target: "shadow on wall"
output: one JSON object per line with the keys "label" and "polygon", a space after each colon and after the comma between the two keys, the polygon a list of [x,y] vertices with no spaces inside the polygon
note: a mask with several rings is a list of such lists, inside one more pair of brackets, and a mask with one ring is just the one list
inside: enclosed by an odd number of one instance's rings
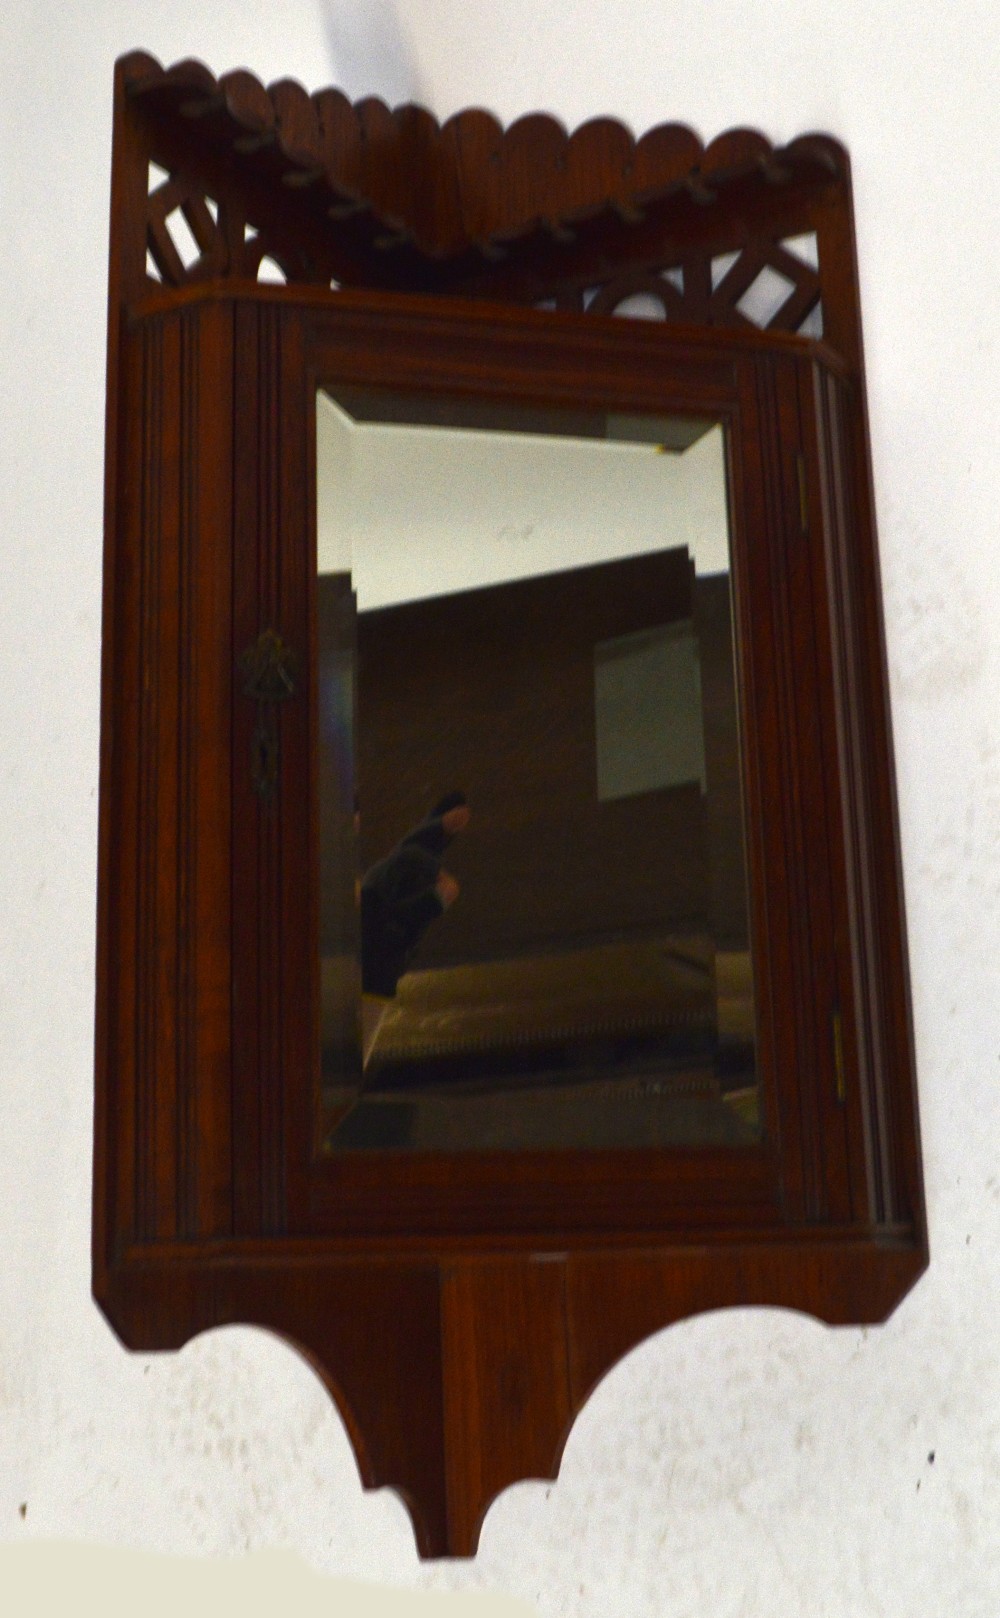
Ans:
{"label": "shadow on wall", "polygon": [[391,107],[406,102],[428,103],[427,89],[418,71],[414,53],[399,17],[395,0],[319,0],[330,57],[331,80],[353,99],[378,95]]}

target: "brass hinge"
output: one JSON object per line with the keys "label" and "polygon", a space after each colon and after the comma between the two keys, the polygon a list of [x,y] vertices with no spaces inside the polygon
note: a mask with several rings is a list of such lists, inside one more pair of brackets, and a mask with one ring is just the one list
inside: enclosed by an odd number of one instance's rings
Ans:
{"label": "brass hinge", "polygon": [[842,1019],[839,1009],[834,1009],[831,1019],[837,1103],[842,1106],[846,1103],[846,1087]]}

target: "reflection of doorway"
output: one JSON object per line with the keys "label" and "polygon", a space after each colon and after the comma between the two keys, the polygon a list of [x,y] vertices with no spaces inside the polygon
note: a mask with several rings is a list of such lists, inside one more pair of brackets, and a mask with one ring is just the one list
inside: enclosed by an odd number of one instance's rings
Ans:
{"label": "reflection of doorway", "polygon": [[[728,578],[697,579],[686,548],[363,613],[358,620],[358,777],[362,869],[382,856],[443,792],[461,787],[473,808],[473,828],[450,848],[447,863],[462,885],[461,899],[429,931],[379,1036],[371,1080],[405,1087],[447,1080],[494,1081],[540,1070],[563,1081],[594,1065],[595,1053],[626,1068],[642,1057],[686,1070],[714,1068],[718,1042],[715,948],[746,951],[746,922]],[[629,761],[629,747],[650,734],[651,680],[671,678],[662,706],[675,731],[649,770]],[[712,848],[720,836],[735,842],[736,856],[722,862],[723,887]],[[614,670],[610,697],[606,675],[608,647],[630,653]],[[632,723],[633,735],[609,739],[608,726]],[[697,710],[679,715],[678,699]]]}
{"label": "reflection of doorway", "polygon": [[449,864],[462,885],[462,898],[428,934],[415,964],[422,968],[465,965],[659,934],[664,928],[703,932],[708,924],[708,880],[703,797],[699,780],[599,799],[595,716],[595,651],[602,643],[693,618],[693,571],[685,549],[675,550],[361,614],[358,625],[358,787],[362,809],[361,856],[363,867],[381,856],[445,790],[461,787],[473,807],[473,830],[449,851]]}

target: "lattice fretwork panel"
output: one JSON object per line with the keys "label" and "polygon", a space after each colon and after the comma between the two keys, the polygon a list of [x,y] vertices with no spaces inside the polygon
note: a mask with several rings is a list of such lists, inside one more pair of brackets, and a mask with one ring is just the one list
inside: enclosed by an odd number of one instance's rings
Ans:
{"label": "lattice fretwork panel", "polygon": [[286,281],[312,278],[298,275],[296,263],[263,232],[248,224],[242,211],[225,202],[218,204],[193,183],[150,163],[146,215],[146,272],[149,279],[175,288],[201,281],[223,277],[268,281]]}
{"label": "lattice fretwork panel", "polygon": [[731,325],[792,332],[811,337],[822,337],[823,328],[820,281],[816,235],[752,242],[742,248],[718,253],[703,251],[688,253],[677,263],[631,269],[604,282],[562,293],[556,301],[561,308],[633,318],[675,321],[699,325]]}

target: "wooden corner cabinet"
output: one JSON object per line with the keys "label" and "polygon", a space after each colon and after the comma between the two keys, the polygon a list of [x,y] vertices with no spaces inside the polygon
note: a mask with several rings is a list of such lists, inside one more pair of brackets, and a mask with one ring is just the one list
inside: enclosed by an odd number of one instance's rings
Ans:
{"label": "wooden corner cabinet", "polygon": [[[111,218],[93,1254],[95,1299],[131,1350],[175,1349],[211,1326],[249,1322],[279,1333],[315,1367],[347,1424],[364,1483],[401,1493],[423,1557],[472,1556],[489,1502],[513,1481],[554,1475],[573,1419],[605,1371],[648,1335],[695,1312],[740,1304],[791,1307],[833,1324],[883,1321],[927,1265],[892,754],[870,471],[848,157],[837,141],[812,134],[777,150],[754,131],[732,130],[706,147],[684,126],[664,124],[637,141],[610,119],[568,133],[542,114],[505,129],[476,109],[438,126],[425,110],[365,101],[130,54],[117,64]],[[373,995],[372,918],[400,868],[430,869],[432,926]],[[448,808],[421,817],[455,787],[467,794],[468,826],[452,843]]]}

